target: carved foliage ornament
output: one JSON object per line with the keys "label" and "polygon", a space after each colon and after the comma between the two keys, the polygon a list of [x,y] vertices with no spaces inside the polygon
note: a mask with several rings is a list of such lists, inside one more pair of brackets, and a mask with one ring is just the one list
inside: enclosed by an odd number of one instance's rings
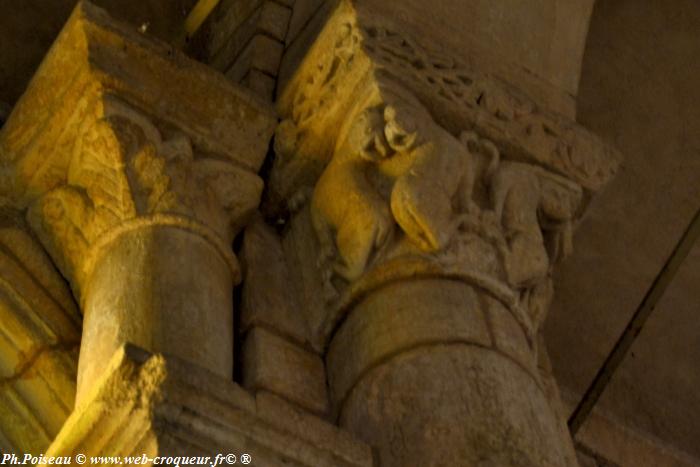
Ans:
{"label": "carved foliage ornament", "polygon": [[209,157],[197,157],[188,138],[177,131],[165,140],[151,121],[137,110],[111,98],[105,116],[88,120],[75,146],[65,184],[46,193],[31,205],[28,215],[33,227],[75,289],[87,278],[100,248],[121,232],[150,225],[170,225],[195,231],[213,243],[227,260],[237,275],[237,267],[228,247],[242,219],[254,210],[262,189],[262,181],[252,173],[229,162]]}

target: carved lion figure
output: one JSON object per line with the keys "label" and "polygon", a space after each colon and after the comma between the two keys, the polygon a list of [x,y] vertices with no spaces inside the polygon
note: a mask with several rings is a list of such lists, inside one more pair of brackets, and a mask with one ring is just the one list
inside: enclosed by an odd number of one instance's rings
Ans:
{"label": "carved lion figure", "polygon": [[380,170],[395,178],[390,200],[392,214],[406,235],[424,252],[438,252],[446,246],[465,217],[473,215],[478,208],[472,200],[473,189],[478,170],[475,157],[467,147],[472,134],[464,133],[457,139],[434,121],[428,112],[421,105],[407,102],[394,106],[388,106],[384,113],[386,123],[385,136],[395,155],[380,162]]}
{"label": "carved lion figure", "polygon": [[[529,164],[508,161],[501,164],[491,181],[491,194],[495,212],[503,227],[509,250],[506,266],[509,282],[516,287],[527,287],[535,285],[546,278],[552,264],[567,254],[571,247],[571,223],[581,202],[582,193],[579,187],[573,185],[562,178]],[[550,240],[553,241],[548,251],[543,230],[547,230],[554,234]]]}
{"label": "carved lion figure", "polygon": [[377,162],[386,156],[388,149],[383,136],[383,117],[380,109],[371,108],[362,112],[351,125],[345,138],[338,146],[332,159],[318,181],[311,201],[311,217],[325,256],[331,256],[334,249],[338,252],[339,260],[334,265],[335,272],[350,281],[361,275],[373,250],[384,243],[392,229],[393,224],[387,200],[382,197],[368,177],[368,172],[376,169]]}
{"label": "carved lion figure", "polygon": [[[311,203],[312,222],[321,242],[325,257],[330,257],[337,251],[338,260],[334,265],[334,271],[349,281],[355,279],[362,274],[373,251],[385,244],[396,223],[419,250],[431,253],[444,249],[466,216],[471,216],[478,209],[471,199],[478,165],[468,147],[475,135],[463,133],[461,141],[439,126],[419,103],[406,99],[398,99],[391,105],[366,109],[351,123],[346,135],[340,142],[331,160],[316,185]],[[384,181],[389,189],[379,189],[376,180]]]}

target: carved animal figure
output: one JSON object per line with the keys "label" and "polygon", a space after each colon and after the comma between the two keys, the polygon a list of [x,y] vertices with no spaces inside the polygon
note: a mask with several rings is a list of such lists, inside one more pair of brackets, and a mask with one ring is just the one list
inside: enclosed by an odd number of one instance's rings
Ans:
{"label": "carved animal figure", "polygon": [[385,135],[389,146],[396,154],[379,162],[380,170],[396,179],[391,194],[391,210],[395,219],[407,236],[423,251],[434,252],[443,249],[450,240],[465,216],[473,215],[476,208],[471,198],[476,175],[475,159],[467,147],[468,134],[462,134],[463,141],[459,140],[437,124],[422,106],[407,103],[403,105],[386,107],[384,114],[386,122]]}
{"label": "carved animal figure", "polygon": [[[515,287],[527,287],[535,285],[546,278],[551,263],[555,262],[560,255],[566,255],[571,241],[571,222],[581,200],[581,189],[562,179],[532,165],[516,162],[503,162],[493,177],[491,183],[491,196],[496,216],[503,226],[509,250],[506,265],[509,282]],[[556,233],[555,246],[548,253],[542,228],[549,228]],[[546,221],[554,223],[555,227],[545,225]]]}
{"label": "carved animal figure", "polygon": [[[467,147],[472,142],[486,147],[486,153],[493,161],[498,159],[498,150],[469,133],[463,133],[460,141],[438,125],[420,104],[399,98],[396,104],[383,108],[370,108],[361,113],[352,124],[316,185],[311,204],[312,221],[324,251],[323,258],[331,257],[336,251],[339,259],[333,266],[335,272],[348,280],[356,279],[363,273],[372,252],[384,244],[396,221],[411,241],[424,252],[435,252],[444,248],[466,217],[475,215],[478,209],[472,200],[475,178],[481,175],[485,166]],[[376,177],[391,183],[389,195],[383,196],[373,183]]]}
{"label": "carved animal figure", "polygon": [[337,250],[339,260],[333,266],[336,273],[348,280],[356,279],[362,274],[372,251],[384,243],[392,229],[393,224],[388,203],[378,192],[368,178],[368,171],[376,169],[377,161],[386,156],[388,149],[383,134],[383,116],[378,108],[370,108],[361,113],[352,124],[345,139],[336,150],[334,155],[316,185],[311,202],[311,211],[312,221],[326,256],[332,256],[333,249]]}

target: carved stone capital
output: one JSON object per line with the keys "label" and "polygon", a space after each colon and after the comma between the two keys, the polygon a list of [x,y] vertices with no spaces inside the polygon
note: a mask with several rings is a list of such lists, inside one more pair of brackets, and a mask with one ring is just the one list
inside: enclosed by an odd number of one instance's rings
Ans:
{"label": "carved stone capital", "polygon": [[171,130],[166,140],[148,117],[112,96],[105,96],[101,106],[101,115],[95,118],[88,117],[78,131],[72,156],[67,169],[65,184],[49,190],[30,204],[28,216],[32,226],[78,292],[89,279],[101,252],[120,236],[132,231],[157,226],[167,226],[192,232],[208,241],[228,264],[235,282],[239,280],[238,265],[230,247],[235,234],[257,206],[262,190],[262,180],[251,171],[229,160],[211,155],[195,153],[191,140],[181,131]]}
{"label": "carved stone capital", "polygon": [[367,16],[350,1],[341,1],[281,94],[278,107],[284,119],[277,131],[275,145],[277,157],[270,181],[267,211],[279,215],[306,209],[318,241],[318,263],[325,301],[324,323],[311,323],[321,346],[328,340],[347,309],[372,290],[402,278],[445,276],[459,278],[486,289],[510,308],[531,339],[542,321],[551,293],[551,266],[571,251],[572,228],[593,193],[614,175],[619,158],[615,150],[574,122],[541,108],[515,87],[461,65],[451,58],[432,51],[391,25],[390,21]]}
{"label": "carved stone capital", "polygon": [[575,454],[563,422],[552,409],[538,367],[538,332],[552,297],[552,266],[571,252],[572,231],[592,195],[615,174],[619,158],[615,150],[574,122],[540,107],[514,85],[465,67],[452,58],[430,50],[386,17],[368,15],[361,2],[341,0],[280,94],[277,108],[284,119],[275,132],[276,159],[269,182],[266,213],[285,225],[283,243],[301,295],[313,346],[325,353],[332,406],[340,424],[375,445],[382,465],[432,464],[575,465]]}
{"label": "carved stone capital", "polygon": [[0,149],[3,177],[2,187],[20,208],[29,207],[29,220],[78,295],[104,245],[127,231],[154,225],[166,225],[194,232],[209,241],[229,264],[235,279],[239,278],[236,263],[229,246],[232,238],[258,203],[263,184],[256,174],[262,162],[275,117],[269,108],[256,98],[229,84],[225,78],[190,60],[163,43],[146,38],[118,22],[88,2],[80,3],[0,134]]}
{"label": "carved stone capital", "polygon": [[591,133],[571,120],[543,109],[514,86],[464,66],[452,58],[431,50],[414,38],[403,34],[400,27],[394,27],[388,18],[371,16],[348,0],[342,0],[332,13],[295,73],[282,90],[278,100],[279,113],[289,121],[279,135],[286,140],[277,144],[283,154],[273,179],[273,190],[277,200],[285,199],[313,176],[318,176],[331,157],[344,127],[368,106],[389,101],[397,83],[409,90],[426,108],[438,124],[454,135],[469,129],[492,141],[508,158],[538,165],[569,178],[591,192],[598,189],[614,175],[620,158],[617,152]]}
{"label": "carved stone capital", "polygon": [[84,316],[76,400],[80,403],[104,370],[104,362],[126,341],[153,351],[170,353],[229,378],[233,370],[233,320],[232,285],[241,279],[231,242],[258,205],[263,183],[256,174],[263,162],[277,118],[268,105],[205,66],[118,21],[86,0],[80,2],[0,133],[0,190],[6,191],[16,207],[27,210],[30,225],[72,287]]}

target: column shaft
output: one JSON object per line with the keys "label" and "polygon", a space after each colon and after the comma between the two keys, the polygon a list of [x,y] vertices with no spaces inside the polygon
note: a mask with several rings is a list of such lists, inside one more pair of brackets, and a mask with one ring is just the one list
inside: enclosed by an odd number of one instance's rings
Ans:
{"label": "column shaft", "polygon": [[78,401],[93,384],[107,361],[125,341],[154,352],[170,354],[208,369],[221,376],[231,378],[233,368],[233,327],[232,276],[229,266],[214,246],[197,234],[172,226],[153,225],[123,233],[103,248],[101,256],[97,261],[86,290],[84,300],[85,319],[78,378]]}
{"label": "column shaft", "polygon": [[508,310],[484,291],[462,282],[440,279],[400,281],[375,291],[354,308],[331,342],[328,360],[332,391],[338,405],[340,425],[378,447],[380,462],[383,466],[427,465],[474,466],[576,466],[571,444],[561,437],[556,416],[538,382],[533,357],[523,331]]}

